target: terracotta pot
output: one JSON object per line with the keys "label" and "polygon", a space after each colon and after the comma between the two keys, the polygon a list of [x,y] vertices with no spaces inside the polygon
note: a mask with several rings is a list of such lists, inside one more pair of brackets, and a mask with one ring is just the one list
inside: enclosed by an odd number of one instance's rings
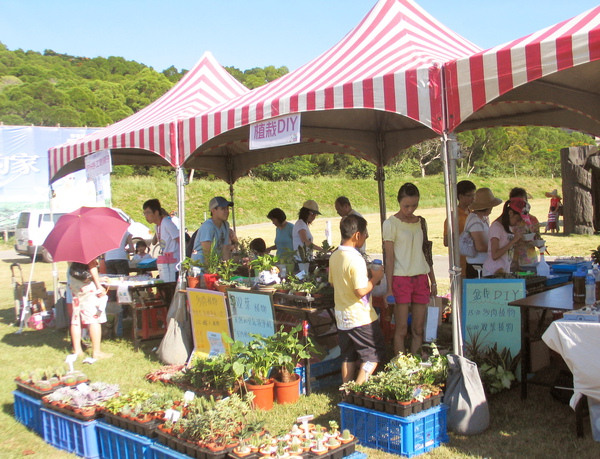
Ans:
{"label": "terracotta pot", "polygon": [[299,400],[299,392],[300,376],[294,373],[291,378],[296,378],[292,381],[287,383],[276,381],[274,386],[275,398],[278,404],[294,403]]}
{"label": "terracotta pot", "polygon": [[248,448],[247,452],[240,452],[239,448],[235,447],[233,451],[237,456],[242,457],[249,455],[252,451],[251,448]]}
{"label": "terracotta pot", "polygon": [[197,277],[188,276],[187,279],[187,284],[188,288],[197,288],[199,287],[200,279],[201,278]]}
{"label": "terracotta pot", "polygon": [[204,273],[203,275],[205,286],[206,289],[211,290],[216,290],[215,284],[218,279],[218,274],[214,273]]}
{"label": "terracotta pot", "polygon": [[231,286],[219,284],[216,284],[216,290],[220,292],[225,293],[230,287]]}
{"label": "terracotta pot", "polygon": [[255,408],[265,410],[270,410],[273,408],[274,396],[274,382],[269,383],[261,385],[254,385],[246,382],[246,386],[249,391],[253,392],[255,396],[252,402]]}

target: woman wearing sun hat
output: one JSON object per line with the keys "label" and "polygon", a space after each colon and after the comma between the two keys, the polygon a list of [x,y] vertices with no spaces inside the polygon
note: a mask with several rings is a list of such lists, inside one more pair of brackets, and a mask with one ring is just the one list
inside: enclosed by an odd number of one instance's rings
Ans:
{"label": "woman wearing sun hat", "polygon": [[493,191],[489,188],[479,188],[475,193],[473,201],[469,206],[470,213],[465,223],[465,227],[464,231],[468,231],[473,239],[475,247],[478,253],[475,257],[466,257],[467,262],[465,278],[470,279],[478,277],[477,272],[473,265],[482,266],[488,256],[489,220],[489,216],[493,208],[501,204],[502,200],[494,196]]}
{"label": "woman wearing sun hat", "polygon": [[[304,245],[309,249],[309,253],[312,255],[313,248],[320,251],[324,250],[319,245],[314,244],[312,235],[308,226],[315,220],[316,216],[321,214],[317,203],[313,200],[306,200],[299,212],[299,217],[297,221],[294,225],[292,236],[293,248],[296,250]],[[296,258],[298,261],[298,256]]]}
{"label": "woman wearing sun hat", "polygon": [[515,226],[522,221],[530,223],[529,214],[529,204],[522,198],[514,197],[505,202],[502,214],[490,225],[488,249],[488,257],[483,265],[483,275],[488,276],[500,273],[510,273],[513,246],[520,241],[522,237],[522,233],[513,234],[510,228]]}

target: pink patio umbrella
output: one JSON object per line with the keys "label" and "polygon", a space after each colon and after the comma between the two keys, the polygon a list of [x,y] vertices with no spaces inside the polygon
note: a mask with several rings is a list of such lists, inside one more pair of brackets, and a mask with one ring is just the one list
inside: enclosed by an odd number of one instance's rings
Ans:
{"label": "pink patio umbrella", "polygon": [[51,255],[54,261],[62,261],[88,263],[95,258],[108,251],[119,247],[124,234],[130,225],[116,211],[105,207],[82,207],[59,218],[53,229],[49,234],[43,244],[45,248]]}

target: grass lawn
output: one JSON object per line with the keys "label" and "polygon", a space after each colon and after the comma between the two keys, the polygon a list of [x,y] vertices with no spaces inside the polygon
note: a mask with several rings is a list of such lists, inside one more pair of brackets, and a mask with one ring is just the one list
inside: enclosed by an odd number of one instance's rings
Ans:
{"label": "grass lawn", "polygon": [[[490,398],[491,426],[486,432],[477,436],[467,437],[450,434],[450,443],[420,457],[429,458],[503,458],[524,457],[531,458],[564,457],[593,458],[600,456],[600,446],[591,439],[589,420],[585,420],[586,439],[575,439],[574,411],[552,399],[546,387],[531,386],[529,399],[521,401],[518,387]],[[20,372],[60,364],[69,352],[70,345],[65,331],[51,329],[39,331],[25,330],[20,334],[14,324],[13,291],[11,284],[10,263],[17,262],[21,264],[25,278],[29,278],[31,265],[26,258],[16,256],[0,262],[0,281],[5,287],[0,290],[0,364],[3,370],[0,380],[0,422],[4,431],[0,439],[0,458],[36,457],[65,458],[75,456],[58,451],[14,420],[12,392],[15,388],[14,379]],[[160,366],[152,350],[159,341],[144,342],[140,352],[135,352],[129,338],[104,341],[102,349],[115,355],[111,358],[89,365],[75,364],[93,379],[120,384],[124,393],[134,387],[148,390],[181,392],[177,389],[145,382],[144,374]],[[359,187],[351,193],[332,182],[333,191],[323,187],[322,192],[303,195],[306,191],[300,189],[293,199],[280,191],[272,196],[284,197],[291,210],[289,220],[294,221],[299,202],[306,198],[316,198],[324,208],[324,214],[315,221],[313,232],[316,242],[323,240],[328,220],[336,236],[338,220],[333,211],[333,195],[348,194],[356,209],[368,217],[371,229],[368,250],[372,253],[382,253],[376,202],[370,195],[370,188],[363,198]],[[297,404],[278,407],[265,414],[268,427],[275,431],[290,426],[298,415],[313,414],[318,420],[339,419],[338,394],[334,390],[301,398]],[[418,213],[427,218],[435,255],[448,254],[441,241],[445,211],[439,196],[424,194]],[[546,236],[550,255],[586,255],[599,244],[598,236],[566,236],[560,235]],[[256,217],[244,216],[240,209],[239,224],[247,225],[238,229],[239,235],[245,237],[263,237],[269,244],[274,236],[274,226],[262,223],[268,209],[280,205],[281,200],[275,199],[261,207]],[[531,212],[542,222],[546,220],[548,200],[540,198],[542,190],[556,188],[551,181],[537,184]],[[52,266],[36,262],[31,279],[45,282],[48,289],[52,288]],[[202,202],[192,214],[198,218],[208,199],[215,194],[227,195],[224,185],[221,190],[209,188],[189,202]],[[135,217],[133,210],[139,207],[137,201],[126,207],[123,196],[113,192],[116,205]],[[393,194],[397,189],[396,184],[388,184],[388,212],[397,211]],[[395,457],[384,452],[358,447],[372,458],[381,459]],[[507,179],[498,195],[503,197],[513,181]],[[63,279],[67,264],[58,263],[58,272]],[[449,334],[446,326],[441,344],[450,344]],[[447,288],[447,280],[438,279],[441,294]],[[235,191],[240,201],[247,199],[243,193]],[[485,187],[489,183],[477,183]]]}

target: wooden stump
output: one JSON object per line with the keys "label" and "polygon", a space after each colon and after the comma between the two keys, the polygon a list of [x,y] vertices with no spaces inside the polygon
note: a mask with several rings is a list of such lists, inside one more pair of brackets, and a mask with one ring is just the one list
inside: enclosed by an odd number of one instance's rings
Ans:
{"label": "wooden stump", "polygon": [[561,150],[561,156],[563,211],[563,222],[564,234],[593,234],[595,229],[594,221],[600,217],[600,211],[595,213],[594,200],[597,206],[600,202],[592,198],[593,194],[600,191],[600,187],[598,183],[598,165],[600,165],[598,157],[598,148],[594,146],[583,146],[566,148]]}

